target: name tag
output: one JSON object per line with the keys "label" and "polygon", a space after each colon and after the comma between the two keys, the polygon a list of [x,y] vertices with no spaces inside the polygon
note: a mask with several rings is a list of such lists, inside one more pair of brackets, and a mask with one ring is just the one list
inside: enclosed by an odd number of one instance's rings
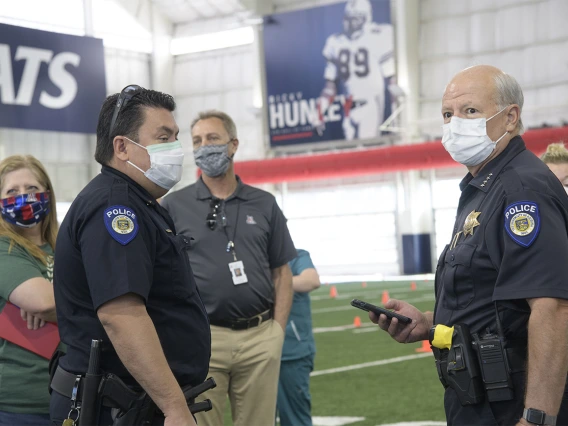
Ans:
{"label": "name tag", "polygon": [[233,283],[234,285],[238,285],[247,283],[248,281],[244,268],[244,263],[241,261],[230,262],[228,266],[231,272]]}

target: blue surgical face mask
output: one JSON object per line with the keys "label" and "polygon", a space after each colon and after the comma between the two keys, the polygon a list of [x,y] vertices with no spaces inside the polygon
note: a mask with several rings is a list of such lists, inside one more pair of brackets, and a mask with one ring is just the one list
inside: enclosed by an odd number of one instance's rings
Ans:
{"label": "blue surgical face mask", "polygon": [[43,220],[49,211],[49,192],[37,193],[23,194],[2,199],[0,205],[2,217],[8,222],[21,227],[30,228],[35,226]]}
{"label": "blue surgical face mask", "polygon": [[508,132],[505,132],[498,140],[494,142],[488,137],[486,129],[486,123],[490,120],[504,111],[507,107],[501,110],[489,118],[463,119],[455,116],[451,117],[450,123],[442,125],[443,135],[442,142],[445,148],[455,161],[464,165],[472,167],[480,164],[488,158],[495,149],[497,144]]}

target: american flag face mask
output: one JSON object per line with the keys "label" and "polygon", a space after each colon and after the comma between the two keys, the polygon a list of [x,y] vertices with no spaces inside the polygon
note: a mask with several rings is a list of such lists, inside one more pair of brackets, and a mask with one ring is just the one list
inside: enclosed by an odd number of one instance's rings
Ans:
{"label": "american flag face mask", "polygon": [[2,199],[0,204],[2,217],[9,223],[19,226],[29,228],[34,226],[42,221],[49,211],[49,192],[37,193],[23,194]]}

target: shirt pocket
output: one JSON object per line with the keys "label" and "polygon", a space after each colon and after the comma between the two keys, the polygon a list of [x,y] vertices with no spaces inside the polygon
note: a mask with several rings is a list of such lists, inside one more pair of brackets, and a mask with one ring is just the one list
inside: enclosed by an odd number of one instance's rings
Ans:
{"label": "shirt pocket", "polygon": [[468,307],[475,295],[475,289],[473,276],[472,261],[477,245],[466,244],[461,244],[456,246],[454,250],[447,250],[444,258],[445,266],[442,274],[443,280],[443,287],[441,290],[444,294],[443,301],[443,305],[446,309],[455,310],[462,310]]}

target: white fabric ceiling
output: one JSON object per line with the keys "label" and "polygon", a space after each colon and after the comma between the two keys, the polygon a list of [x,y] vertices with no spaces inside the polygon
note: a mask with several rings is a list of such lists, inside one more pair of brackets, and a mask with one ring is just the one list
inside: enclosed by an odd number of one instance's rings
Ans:
{"label": "white fabric ceiling", "polygon": [[267,13],[328,3],[333,3],[341,0],[312,0],[308,1],[304,0],[152,0],[162,13],[170,19],[173,23],[180,24],[206,19],[220,18],[230,16],[244,18],[249,17],[260,10]]}
{"label": "white fabric ceiling", "polygon": [[154,4],[158,6],[161,12],[165,14],[173,23],[184,23],[204,19],[208,19],[226,16],[235,14],[239,12],[245,11],[245,8],[239,0],[152,0]]}

